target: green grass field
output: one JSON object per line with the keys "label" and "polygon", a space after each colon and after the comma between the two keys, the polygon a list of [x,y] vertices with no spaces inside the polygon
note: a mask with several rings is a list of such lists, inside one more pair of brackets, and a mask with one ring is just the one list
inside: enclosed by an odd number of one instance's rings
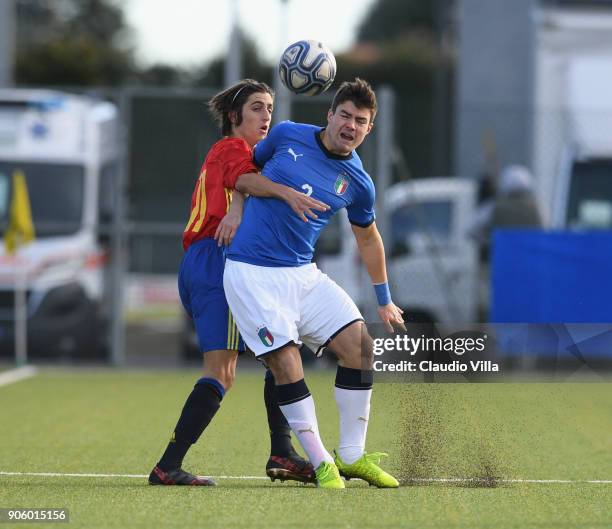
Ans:
{"label": "green grass field", "polygon": [[[149,487],[143,477],[51,477],[0,475],[0,507],[68,507],[71,527],[106,527],[309,528],[531,528],[612,527],[612,483],[584,483],[589,480],[612,480],[612,387],[608,384],[515,384],[377,385],[373,400],[367,449],[390,452],[384,466],[401,477],[405,485],[397,490],[377,490],[352,480],[345,491],[324,491],[308,486],[249,478],[264,476],[268,441],[262,395],[263,371],[242,371],[211,427],[189,454],[184,467],[206,475],[244,477],[248,479],[220,478],[216,488]],[[160,373],[101,370],[48,371],[30,379],[0,388],[0,472],[147,474],[161,453],[184,400],[198,374],[197,370]],[[330,449],[337,442],[337,418],[332,390],[333,372],[312,372],[306,376],[315,397],[322,435]],[[571,483],[507,482],[511,479],[532,480],[571,480]],[[431,478],[480,478],[474,481],[430,482]]]}

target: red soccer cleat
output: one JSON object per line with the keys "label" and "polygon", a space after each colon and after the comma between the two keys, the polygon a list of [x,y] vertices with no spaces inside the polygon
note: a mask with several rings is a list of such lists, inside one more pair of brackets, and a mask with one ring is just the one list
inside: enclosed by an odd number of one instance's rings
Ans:
{"label": "red soccer cleat", "polygon": [[208,477],[200,476],[196,476],[187,472],[180,468],[165,472],[157,465],[152,471],[149,477],[149,485],[171,485],[194,486],[215,486],[216,482]]}
{"label": "red soccer cleat", "polygon": [[288,457],[274,456],[270,456],[266,466],[266,473],[274,482],[277,478],[282,482],[286,480],[293,480],[306,483],[316,483],[314,469],[310,462],[300,456],[296,452],[292,452]]}

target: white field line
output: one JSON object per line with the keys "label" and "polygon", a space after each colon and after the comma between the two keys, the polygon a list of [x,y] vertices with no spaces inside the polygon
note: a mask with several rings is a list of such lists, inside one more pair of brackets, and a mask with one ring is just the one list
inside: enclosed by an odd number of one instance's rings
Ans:
{"label": "white field line", "polygon": [[545,480],[531,479],[524,479],[516,478],[512,479],[496,478],[490,478],[410,478],[405,481],[417,483],[419,482],[428,483],[522,483],[545,484],[612,484],[612,480],[571,480],[549,479]]}
{"label": "white field line", "polygon": [[[555,484],[612,484],[612,480],[571,480],[549,479],[545,480],[531,479],[497,479],[493,478],[489,479],[481,478],[415,478],[406,481],[411,481],[417,483],[486,483],[490,482],[503,483]],[[23,476],[46,477],[79,477],[120,478],[130,478],[145,479],[149,475],[141,474],[111,474],[89,473],[65,473],[43,472],[14,472],[0,471],[0,476]],[[211,477],[221,479],[250,480],[268,480],[268,477],[260,476],[231,476],[222,475]]]}
{"label": "white field line", "polygon": [[32,377],[38,373],[37,367],[32,366],[25,366],[18,368],[9,370],[0,374],[0,386],[4,386],[10,384]]}
{"label": "white field line", "polygon": [[[148,478],[148,475],[132,474],[111,474],[89,473],[65,473],[43,472],[10,472],[0,471],[0,476],[25,476],[48,477],[89,477],[112,478],[137,478],[139,479]],[[262,480],[266,480],[271,478],[260,476],[214,476],[215,478],[224,479]]]}

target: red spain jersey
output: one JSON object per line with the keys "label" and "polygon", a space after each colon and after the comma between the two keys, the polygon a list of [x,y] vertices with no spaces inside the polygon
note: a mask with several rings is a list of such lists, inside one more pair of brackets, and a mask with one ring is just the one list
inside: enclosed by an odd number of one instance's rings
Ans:
{"label": "red spain jersey", "polygon": [[203,238],[212,238],[221,220],[227,212],[231,203],[233,190],[239,176],[246,173],[259,171],[252,160],[252,152],[248,144],[241,138],[224,138],[213,145],[207,155],[196,183],[191,202],[191,214],[183,234],[183,247],[186,251],[192,243]]}

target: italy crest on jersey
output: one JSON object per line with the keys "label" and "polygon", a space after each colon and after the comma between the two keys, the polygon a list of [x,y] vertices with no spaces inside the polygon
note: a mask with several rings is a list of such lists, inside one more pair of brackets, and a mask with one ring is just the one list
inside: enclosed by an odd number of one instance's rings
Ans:
{"label": "italy crest on jersey", "polygon": [[340,173],[337,178],[335,182],[334,187],[335,192],[339,195],[343,195],[348,187],[349,183],[349,176],[344,173]]}
{"label": "italy crest on jersey", "polygon": [[258,329],[257,332],[260,339],[265,346],[270,347],[274,344],[274,338],[273,336],[265,326]]}

